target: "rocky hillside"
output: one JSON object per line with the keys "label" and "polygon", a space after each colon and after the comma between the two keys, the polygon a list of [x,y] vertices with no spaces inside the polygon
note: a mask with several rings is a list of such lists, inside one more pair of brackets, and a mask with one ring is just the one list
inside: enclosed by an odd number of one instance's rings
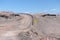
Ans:
{"label": "rocky hillside", "polygon": [[24,13],[16,14],[18,13],[8,12],[0,12],[0,40],[60,40],[60,15],[52,14],[32,14],[34,15]]}

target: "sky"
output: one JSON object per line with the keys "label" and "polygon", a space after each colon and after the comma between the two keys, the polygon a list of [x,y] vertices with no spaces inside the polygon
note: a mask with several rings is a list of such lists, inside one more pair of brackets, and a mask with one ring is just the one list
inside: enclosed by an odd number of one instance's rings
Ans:
{"label": "sky", "polygon": [[60,0],[0,0],[0,11],[10,11],[18,13],[42,13],[40,12],[47,13],[60,13]]}

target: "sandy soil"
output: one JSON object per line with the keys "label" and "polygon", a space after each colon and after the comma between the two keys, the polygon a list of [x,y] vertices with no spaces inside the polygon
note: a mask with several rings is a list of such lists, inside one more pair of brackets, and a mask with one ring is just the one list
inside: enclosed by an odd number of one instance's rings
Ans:
{"label": "sandy soil", "polygon": [[60,15],[52,14],[32,14],[34,15],[23,13],[24,14],[19,14],[11,12],[0,12],[0,40],[60,40]]}

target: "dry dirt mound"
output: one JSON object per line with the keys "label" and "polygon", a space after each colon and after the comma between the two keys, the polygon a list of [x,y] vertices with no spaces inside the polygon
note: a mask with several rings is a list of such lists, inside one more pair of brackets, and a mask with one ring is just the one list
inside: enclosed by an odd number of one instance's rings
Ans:
{"label": "dry dirt mound", "polygon": [[39,14],[33,15],[22,13],[24,14],[18,14],[11,12],[0,12],[0,40],[60,40],[60,15],[50,14]]}

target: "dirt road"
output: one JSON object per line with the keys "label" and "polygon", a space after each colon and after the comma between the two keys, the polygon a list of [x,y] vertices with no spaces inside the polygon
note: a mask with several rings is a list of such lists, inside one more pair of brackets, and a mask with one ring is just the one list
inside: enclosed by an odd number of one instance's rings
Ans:
{"label": "dirt road", "polygon": [[0,40],[60,40],[60,30],[59,32],[60,28],[60,15],[54,15],[46,14],[48,15],[44,14],[38,14],[34,15],[26,14],[17,14],[11,13],[10,15],[10,12],[0,12]]}

